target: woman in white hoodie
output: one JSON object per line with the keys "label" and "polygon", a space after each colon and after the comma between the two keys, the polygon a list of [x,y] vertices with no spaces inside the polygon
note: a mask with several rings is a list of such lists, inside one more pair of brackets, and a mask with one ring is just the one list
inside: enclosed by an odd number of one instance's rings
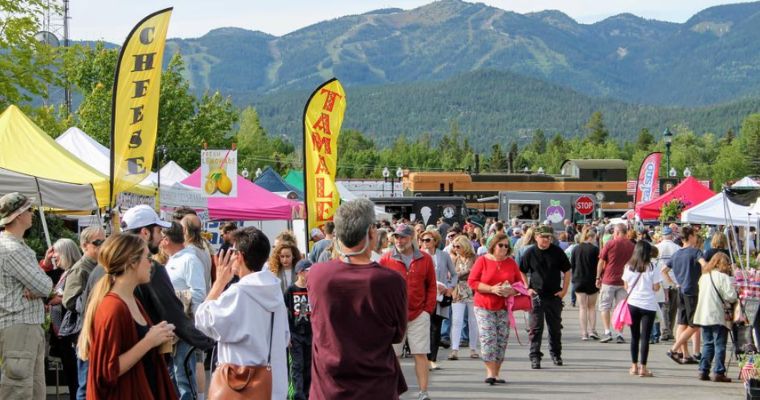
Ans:
{"label": "woman in white hoodie", "polygon": [[737,299],[737,293],[731,282],[732,267],[728,256],[724,253],[716,252],[704,268],[698,282],[699,290],[698,300],[694,318],[694,324],[700,326],[702,331],[702,355],[699,366],[699,380],[708,380],[712,361],[715,360],[713,382],[732,382],[725,374],[726,370],[725,363],[726,349],[728,330],[723,310],[723,303],[734,303]]}
{"label": "woman in white hoodie", "polygon": [[[289,340],[289,331],[285,304],[280,285],[280,280],[267,269],[261,270],[270,252],[270,244],[264,233],[252,226],[232,232],[232,246],[221,256],[217,267],[216,280],[206,299],[198,308],[195,315],[195,322],[197,329],[218,342],[218,360],[220,364],[248,367],[267,365],[267,361],[271,356],[272,386],[271,400],[282,400],[287,398],[287,373],[286,350]],[[234,275],[239,276],[240,281],[223,291]],[[212,378],[212,392],[216,380]]]}

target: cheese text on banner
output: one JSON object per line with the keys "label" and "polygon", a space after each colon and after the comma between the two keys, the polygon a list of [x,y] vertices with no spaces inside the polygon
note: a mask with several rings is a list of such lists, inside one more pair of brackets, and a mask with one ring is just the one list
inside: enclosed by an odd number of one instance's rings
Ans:
{"label": "cheese text on banner", "polygon": [[168,8],[150,15],[137,24],[127,38],[121,49],[115,77],[113,99],[111,145],[111,203],[112,207],[118,194],[136,185],[148,175],[152,166],[157,132],[161,71],[166,37],[172,9]]}
{"label": "cheese text on banner", "polygon": [[346,107],[346,100],[345,93],[338,79],[332,79],[319,87],[312,95],[307,103],[304,113],[305,193],[305,199],[308,215],[307,233],[331,220],[339,204],[340,198],[335,182],[337,163],[338,139]]}

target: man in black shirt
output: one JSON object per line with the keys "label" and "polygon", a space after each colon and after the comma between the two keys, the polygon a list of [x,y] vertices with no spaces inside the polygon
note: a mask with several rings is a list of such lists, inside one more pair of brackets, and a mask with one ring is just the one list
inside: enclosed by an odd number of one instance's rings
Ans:
{"label": "man in black shirt", "polygon": [[540,361],[543,354],[540,350],[545,321],[549,331],[549,349],[554,365],[561,366],[563,362],[561,355],[561,321],[562,301],[568,290],[571,276],[570,271],[571,267],[567,257],[561,249],[553,243],[553,229],[548,226],[541,226],[536,229],[535,237],[538,244],[527,249],[520,259],[520,269],[524,278],[528,283],[528,292],[533,298],[533,308],[530,313],[529,328],[531,369],[540,369]]}

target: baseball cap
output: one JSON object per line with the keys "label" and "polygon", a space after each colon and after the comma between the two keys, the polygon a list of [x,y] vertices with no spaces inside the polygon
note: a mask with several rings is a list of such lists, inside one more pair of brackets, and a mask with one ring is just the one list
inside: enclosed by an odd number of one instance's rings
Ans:
{"label": "baseball cap", "polygon": [[3,226],[11,222],[19,215],[30,208],[32,204],[31,200],[24,195],[18,192],[13,192],[5,195],[0,198],[0,226]]}
{"label": "baseball cap", "polygon": [[170,228],[172,223],[161,220],[154,210],[150,206],[144,205],[138,205],[127,210],[122,217],[121,223],[122,229],[131,230],[153,225],[157,225],[164,228]]}
{"label": "baseball cap", "polygon": [[554,232],[552,227],[544,225],[540,225],[542,226],[537,227],[535,232],[540,236],[553,236]]}
{"label": "baseball cap", "polygon": [[318,228],[313,228],[310,232],[310,237],[312,238],[316,236],[320,236],[322,235],[322,231]]}
{"label": "baseball cap", "polygon": [[393,233],[394,236],[411,237],[413,234],[412,228],[405,224],[400,224],[396,226],[396,228]]}
{"label": "baseball cap", "polygon": [[303,259],[299,261],[295,265],[294,269],[296,274],[308,269],[312,266],[312,262],[307,259]]}
{"label": "baseball cap", "polygon": [[662,234],[665,235],[671,235],[673,234],[672,229],[668,226],[666,226],[662,228]]}

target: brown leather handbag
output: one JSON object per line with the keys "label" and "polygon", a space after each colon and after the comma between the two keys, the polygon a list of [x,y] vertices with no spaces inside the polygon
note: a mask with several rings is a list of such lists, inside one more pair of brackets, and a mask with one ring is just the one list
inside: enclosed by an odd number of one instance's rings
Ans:
{"label": "brown leather handbag", "polygon": [[274,313],[271,313],[269,350],[266,365],[258,366],[243,366],[227,363],[220,363],[214,371],[209,389],[208,400],[271,400],[272,396],[272,379],[271,354],[273,331]]}

